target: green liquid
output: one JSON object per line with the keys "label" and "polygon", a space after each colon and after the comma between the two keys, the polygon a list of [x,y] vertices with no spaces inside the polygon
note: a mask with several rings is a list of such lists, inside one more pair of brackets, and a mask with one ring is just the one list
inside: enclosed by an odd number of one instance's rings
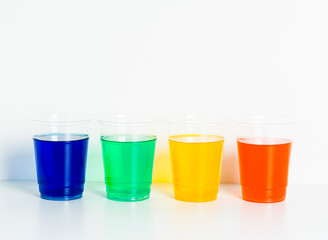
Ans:
{"label": "green liquid", "polygon": [[140,201],[149,198],[151,182],[152,182],[152,174],[156,137],[154,136],[136,136],[132,135],[130,136],[114,135],[112,136],[103,136],[101,137],[106,186],[107,198],[112,200],[123,201]]}

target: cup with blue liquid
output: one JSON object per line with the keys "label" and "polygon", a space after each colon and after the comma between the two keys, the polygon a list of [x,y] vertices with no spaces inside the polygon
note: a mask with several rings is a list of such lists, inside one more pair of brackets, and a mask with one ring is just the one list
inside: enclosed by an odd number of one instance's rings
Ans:
{"label": "cup with blue liquid", "polygon": [[81,198],[83,193],[85,180],[86,164],[89,137],[88,130],[91,119],[87,116],[76,114],[50,114],[48,115],[40,115],[32,119],[35,127],[35,133],[33,138],[37,173],[37,177],[39,188],[41,198],[49,200],[71,200]]}

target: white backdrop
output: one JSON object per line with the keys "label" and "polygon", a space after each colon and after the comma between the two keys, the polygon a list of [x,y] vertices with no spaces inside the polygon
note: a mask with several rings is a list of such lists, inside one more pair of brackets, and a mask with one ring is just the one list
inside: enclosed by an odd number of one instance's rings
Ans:
{"label": "white backdrop", "polygon": [[[63,0],[53,1],[31,0],[1,0],[0,5],[0,105],[1,109],[0,128],[0,179],[35,179],[35,168],[30,127],[27,118],[31,113],[44,112],[83,112],[95,115],[110,112],[141,112],[162,116],[178,113],[212,113],[228,116],[250,113],[273,113],[294,115],[298,117],[290,174],[290,183],[328,183],[328,167],[327,150],[328,146],[327,71],[328,61],[327,0],[280,0],[274,1],[252,0],[231,0],[227,1],[209,0],[119,0]],[[234,140],[228,137],[225,148],[221,181],[226,182],[238,182],[238,173]],[[166,136],[161,134],[157,147],[154,181],[169,181],[169,162]],[[99,138],[94,130],[89,153],[87,176],[89,180],[103,180]]]}

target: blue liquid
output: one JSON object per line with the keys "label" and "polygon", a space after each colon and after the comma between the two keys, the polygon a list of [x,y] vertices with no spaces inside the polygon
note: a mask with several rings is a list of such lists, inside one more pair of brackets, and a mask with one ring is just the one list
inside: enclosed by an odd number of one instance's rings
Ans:
{"label": "blue liquid", "polygon": [[73,200],[82,197],[84,188],[86,164],[88,141],[88,135],[80,134],[71,134],[67,135],[63,134],[51,134],[49,135],[37,135],[33,137],[34,144],[39,190],[42,198],[50,200]]}

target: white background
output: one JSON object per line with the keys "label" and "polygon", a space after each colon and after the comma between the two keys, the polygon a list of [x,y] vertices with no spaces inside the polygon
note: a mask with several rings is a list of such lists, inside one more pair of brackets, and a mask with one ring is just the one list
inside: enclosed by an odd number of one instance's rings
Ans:
{"label": "white background", "polygon": [[[324,0],[280,0],[274,1],[252,0],[231,0],[227,1],[209,0],[122,0],[118,1],[98,0],[90,1],[64,0],[52,1],[30,0],[0,0],[0,7],[0,165],[0,179],[35,180],[35,168],[33,152],[31,127],[27,119],[30,114],[44,112],[83,112],[95,115],[111,112],[140,112],[164,116],[177,113],[211,113],[228,116],[250,113],[271,113],[292,115],[298,117],[290,174],[290,183],[328,183],[328,161],[327,157],[328,137],[327,81],[328,51],[327,11],[328,3]],[[221,180],[225,182],[238,182],[238,171],[233,139],[227,138]],[[87,175],[89,179],[102,181],[101,152],[97,134],[94,134],[90,144]],[[166,136],[162,135],[158,141],[156,162],[155,169],[155,180],[169,180],[169,162]]]}

